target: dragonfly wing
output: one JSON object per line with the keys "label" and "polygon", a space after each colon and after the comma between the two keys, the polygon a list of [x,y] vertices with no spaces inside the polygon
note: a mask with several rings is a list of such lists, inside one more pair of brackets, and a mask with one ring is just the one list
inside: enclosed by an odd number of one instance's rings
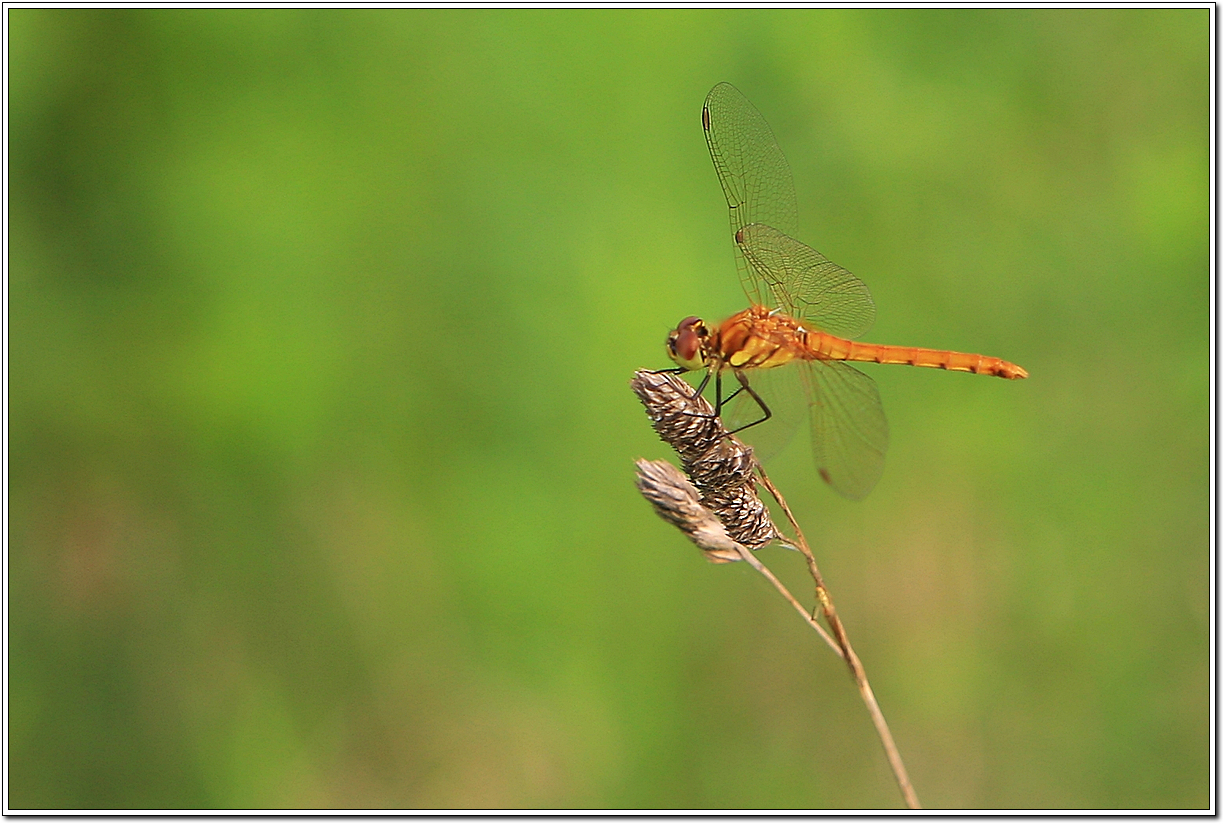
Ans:
{"label": "dragonfly wing", "polygon": [[[728,205],[732,238],[742,228],[753,223],[764,223],[791,234],[797,231],[797,202],[792,172],[772,131],[760,112],[730,83],[720,83],[710,91],[702,108],[703,127],[711,157]],[[752,278],[746,261],[737,246],[736,257],[742,283],[750,299],[763,306],[770,293],[760,291],[758,283]]]}
{"label": "dragonfly wing", "polygon": [[703,127],[712,160],[728,205],[732,237],[736,240],[737,265],[745,291],[754,303],[781,308],[796,317],[809,320],[822,330],[843,337],[854,338],[866,331],[874,320],[874,306],[866,286],[857,277],[792,237],[797,229],[797,201],[791,169],[769,125],[757,109],[732,84],[720,83],[711,90],[703,107]]}
{"label": "dragonfly wing", "polygon": [[870,492],[881,476],[888,443],[888,427],[875,382],[871,377],[841,361],[810,361],[803,373],[811,383],[811,442],[815,463],[823,479],[846,498],[861,499]]}
{"label": "dragonfly wing", "polygon": [[858,338],[874,323],[875,307],[866,284],[847,270],[832,262],[822,254],[773,227],[758,223],[745,226],[737,236],[738,245],[752,272],[763,284],[778,306],[794,317],[809,321],[821,330],[843,338]]}
{"label": "dragonfly wing", "polygon": [[[808,392],[800,369],[791,364],[777,368],[745,370],[741,375],[770,408],[770,419],[741,431],[737,437],[751,445],[757,458],[765,462],[780,452],[791,440],[808,413]],[[761,420],[765,413],[746,390],[733,397],[722,417],[728,430],[734,430]],[[739,388],[740,384],[734,377],[724,376],[724,393],[729,394]]]}

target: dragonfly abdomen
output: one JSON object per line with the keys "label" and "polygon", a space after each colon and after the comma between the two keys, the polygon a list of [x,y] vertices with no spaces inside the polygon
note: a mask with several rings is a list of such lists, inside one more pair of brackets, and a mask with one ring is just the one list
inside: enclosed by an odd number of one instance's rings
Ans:
{"label": "dragonfly abdomen", "polygon": [[944,350],[856,342],[821,333],[809,333],[808,341],[812,354],[823,359],[910,365],[996,376],[1008,379],[1019,379],[1028,377],[1028,373],[1021,367],[996,357]]}

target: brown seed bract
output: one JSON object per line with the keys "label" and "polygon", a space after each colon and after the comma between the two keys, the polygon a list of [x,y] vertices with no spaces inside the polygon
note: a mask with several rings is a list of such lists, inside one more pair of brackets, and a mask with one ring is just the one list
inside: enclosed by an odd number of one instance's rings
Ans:
{"label": "brown seed bract", "polygon": [[[715,516],[731,539],[755,551],[781,535],[771,520],[767,507],[757,494],[754,476],[756,462],[749,447],[728,434],[710,404],[676,373],[638,370],[630,384],[645,407],[657,434],[676,451],[697,495],[697,502]],[[708,559],[715,562],[738,560],[738,553],[723,554],[696,513],[685,505],[674,504],[685,494],[674,487],[665,493],[658,492],[660,480],[667,486],[667,479],[656,470],[653,476],[643,474],[643,463],[639,462],[638,486],[660,515],[678,526],[705,551]],[[695,536],[705,535],[706,546]]]}

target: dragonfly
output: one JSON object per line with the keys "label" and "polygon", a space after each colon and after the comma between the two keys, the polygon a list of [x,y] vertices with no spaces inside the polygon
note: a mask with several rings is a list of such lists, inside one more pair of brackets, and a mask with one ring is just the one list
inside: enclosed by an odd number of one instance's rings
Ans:
{"label": "dragonfly", "polygon": [[[857,277],[793,237],[797,228],[796,194],[791,170],[771,129],[759,111],[730,83],[720,83],[709,92],[702,109],[702,125],[711,158],[728,205],[737,266],[750,307],[713,326],[694,316],[685,318],[669,335],[666,350],[681,372],[706,370],[697,392],[701,394],[714,377],[716,416],[733,400],[726,418],[732,434],[775,419],[775,449],[784,444],[804,416],[808,419],[813,457],[820,477],[839,494],[854,500],[867,496],[880,478],[888,445],[888,427],[875,380],[848,362],[903,364],[1017,379],[1029,377],[1024,369],[1000,358],[945,350],[857,342],[875,320],[875,307],[867,286]],[[740,386],[724,399],[721,379],[729,372]]]}

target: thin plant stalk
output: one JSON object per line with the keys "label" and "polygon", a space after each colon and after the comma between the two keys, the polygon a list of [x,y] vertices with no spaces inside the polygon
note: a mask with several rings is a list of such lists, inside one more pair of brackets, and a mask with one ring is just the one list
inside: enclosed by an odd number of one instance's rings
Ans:
{"label": "thin plant stalk", "polygon": [[[681,529],[714,564],[742,559],[763,575],[846,663],[871,717],[906,805],[912,809],[920,809],[918,798],[859,658],[855,654],[805,537],[788,504],[745,445],[727,432],[707,401],[675,373],[638,370],[631,385],[649,413],[656,432],[681,455],[684,473],[665,461],[639,460],[637,486],[659,515]],[[778,539],[802,552],[814,582],[816,598],[832,637],[816,620],[752,552]],[[796,537],[793,542],[780,534],[755,489],[758,484],[768,491],[784,512]]]}
{"label": "thin plant stalk", "polygon": [[781,493],[772,483],[760,465],[756,468],[761,483],[778,503],[795,533],[797,547],[806,559],[808,568],[815,585],[816,596],[825,619],[837,640],[841,656],[846,661],[858,689],[871,717],[907,807],[919,810],[921,806],[889,727],[872,690],[861,662],[851,646],[845,628],[836,612],[831,595],[824,583],[813,554],[794,516]]}

